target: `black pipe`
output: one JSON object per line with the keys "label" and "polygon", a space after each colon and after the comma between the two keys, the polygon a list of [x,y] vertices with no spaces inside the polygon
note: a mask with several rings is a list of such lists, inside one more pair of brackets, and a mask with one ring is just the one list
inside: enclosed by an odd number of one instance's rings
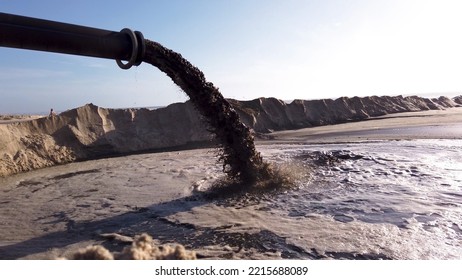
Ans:
{"label": "black pipe", "polygon": [[[133,65],[138,65],[142,62],[144,54],[144,39],[140,31],[133,32],[129,29],[124,29],[120,32],[111,31],[76,25],[34,18],[2,13],[0,13],[0,46],[7,47],[61,53],[111,59],[115,59],[120,67],[124,69],[128,69]],[[124,65],[121,60],[129,62]]]}

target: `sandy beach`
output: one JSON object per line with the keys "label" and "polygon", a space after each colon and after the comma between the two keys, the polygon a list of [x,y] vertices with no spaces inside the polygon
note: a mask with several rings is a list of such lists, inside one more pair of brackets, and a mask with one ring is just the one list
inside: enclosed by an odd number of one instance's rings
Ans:
{"label": "sandy beach", "polygon": [[276,132],[269,134],[273,141],[318,143],[327,142],[344,142],[374,140],[433,139],[462,139],[462,107],[457,107],[444,110],[436,110],[416,112],[396,113],[359,122],[352,122],[340,124],[315,127],[297,130]]}
{"label": "sandy beach", "polygon": [[[69,256],[79,248],[100,243],[110,250],[119,251],[128,241],[119,238],[107,239],[103,234],[117,234],[130,237],[146,232],[159,244],[184,244],[186,248],[196,251],[198,258],[225,259],[259,259],[304,258],[317,259],[461,259],[462,225],[459,218],[462,214],[460,202],[452,202],[452,221],[442,234],[433,231],[441,228],[433,223],[439,218],[416,206],[410,216],[403,215],[389,221],[373,222],[351,214],[337,212],[324,215],[320,212],[302,211],[301,204],[294,209],[290,208],[290,201],[299,199],[302,195],[293,190],[284,190],[285,199],[278,194],[243,195],[220,198],[207,196],[207,189],[223,176],[214,148],[142,154],[66,164],[0,178],[0,259],[50,259]],[[300,188],[309,189],[310,207],[317,203],[327,205],[335,196],[325,199],[319,183],[329,177],[327,172],[320,176],[316,166],[307,166],[305,161],[294,161],[309,149],[313,155],[324,144],[349,147],[352,151],[348,161],[366,157],[359,152],[361,147],[350,143],[390,143],[393,139],[397,143],[418,139],[444,139],[451,141],[462,139],[462,107],[452,109],[395,114],[364,121],[286,131],[275,132],[268,135],[271,140],[257,140],[257,148],[266,159],[291,171],[296,178],[302,182]],[[456,176],[461,167],[457,164],[452,167],[455,171],[446,176],[451,183],[440,182],[432,177],[422,177],[423,182],[438,182],[438,186],[448,184],[452,198],[461,195],[462,178]],[[402,170],[397,170],[396,180],[415,170],[414,177],[408,176],[413,181],[425,167],[403,162]],[[404,213],[404,204],[387,211],[385,207],[371,207],[373,213],[388,213],[388,217],[395,217],[393,213]],[[347,193],[344,198],[362,203],[356,191]],[[335,186],[337,193],[346,191],[350,186],[347,181]],[[300,150],[299,154],[287,159],[294,148]],[[392,175],[386,175],[386,185],[390,185]],[[330,167],[329,172],[344,166]],[[427,248],[421,248],[421,243],[427,243]],[[427,147],[429,142],[423,142],[423,147]]]}
{"label": "sandy beach", "polygon": [[40,118],[45,117],[42,115],[0,115],[0,125],[5,124],[9,124],[13,123],[24,122]]}

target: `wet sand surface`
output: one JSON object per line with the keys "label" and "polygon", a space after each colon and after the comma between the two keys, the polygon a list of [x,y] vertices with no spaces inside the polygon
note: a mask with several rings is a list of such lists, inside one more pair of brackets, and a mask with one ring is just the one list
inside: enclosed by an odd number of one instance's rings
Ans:
{"label": "wet sand surface", "polygon": [[359,122],[353,122],[341,124],[316,127],[297,130],[275,132],[270,134],[274,141],[289,142],[343,142],[373,140],[412,139],[458,139],[462,138],[462,107],[458,107],[445,110],[436,110],[416,112],[394,114]]}
{"label": "wet sand surface", "polygon": [[119,240],[109,240],[102,237],[102,233],[116,233],[130,237],[147,231],[160,244],[180,243],[197,252],[199,258],[226,259],[274,259],[287,258],[330,259],[460,259],[462,255],[462,206],[460,202],[462,195],[462,167],[458,161],[461,155],[462,124],[462,107],[441,111],[432,111],[394,115],[367,121],[273,133],[274,140],[258,141],[257,148],[266,159],[289,170],[300,183],[297,189],[278,192],[218,197],[210,197],[205,190],[224,176],[214,149],[204,149],[137,155],[75,163],[33,171],[0,179],[0,259],[47,259],[66,256],[89,244],[101,244],[112,250],[119,250],[126,244]]}

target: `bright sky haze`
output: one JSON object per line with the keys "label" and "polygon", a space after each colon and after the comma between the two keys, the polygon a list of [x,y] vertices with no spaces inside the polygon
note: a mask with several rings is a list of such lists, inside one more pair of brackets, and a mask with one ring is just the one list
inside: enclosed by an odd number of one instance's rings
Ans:
{"label": "bright sky haze", "polygon": [[[246,100],[262,97],[275,97],[284,100],[334,98],[345,96],[390,95],[451,96],[462,94],[462,1],[436,0],[382,0],[210,0],[90,1],[86,0],[72,1],[53,0],[31,1],[0,0],[0,12],[15,14],[117,31],[126,27],[141,31],[145,37],[177,52],[203,71],[208,81],[214,83],[225,97]],[[187,100],[186,96],[167,76],[151,65],[145,64],[126,70],[121,69],[111,60],[0,47],[0,114],[46,112],[51,108],[62,111],[89,103],[108,108],[162,106]]]}

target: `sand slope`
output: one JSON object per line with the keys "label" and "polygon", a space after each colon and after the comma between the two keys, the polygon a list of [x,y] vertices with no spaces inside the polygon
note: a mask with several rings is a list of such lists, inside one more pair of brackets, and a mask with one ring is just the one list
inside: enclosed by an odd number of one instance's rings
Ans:
{"label": "sand slope", "polygon": [[193,107],[188,102],[183,104],[173,104],[165,108],[152,111],[145,109],[109,109],[101,108],[91,104],[64,112],[58,116],[42,118],[26,122],[14,123],[0,126],[0,176],[16,173],[73,161],[120,154],[179,146],[194,142],[208,140],[210,136]]}
{"label": "sand slope", "polygon": [[[165,108],[155,110],[139,109],[106,109],[90,104],[64,112],[57,116],[16,123],[0,124],[0,176],[8,175],[63,163],[121,154],[127,154],[159,149],[178,147],[195,143],[210,143],[212,137],[190,102],[172,104]],[[372,96],[368,97],[341,98],[334,100],[329,99],[308,101],[304,100],[295,100],[289,104],[274,98],[261,98],[250,101],[229,100],[239,114],[243,122],[259,134],[275,131],[341,123],[367,119],[392,113],[411,112],[426,110],[438,110],[460,106],[461,97],[450,99],[446,97],[430,99],[413,96],[405,97]]]}
{"label": "sand slope", "polygon": [[240,101],[230,100],[241,116],[243,122],[252,128],[257,132],[268,132],[317,126],[335,124],[351,121],[357,121],[393,113],[412,112],[427,110],[439,110],[454,107],[462,104],[450,99],[446,97],[441,97],[437,99],[430,99],[414,96],[405,97],[401,96],[372,96],[370,97],[356,97],[350,98],[344,97],[333,100],[332,99],[312,100],[295,100],[289,104],[274,98],[262,98],[250,101]]}

